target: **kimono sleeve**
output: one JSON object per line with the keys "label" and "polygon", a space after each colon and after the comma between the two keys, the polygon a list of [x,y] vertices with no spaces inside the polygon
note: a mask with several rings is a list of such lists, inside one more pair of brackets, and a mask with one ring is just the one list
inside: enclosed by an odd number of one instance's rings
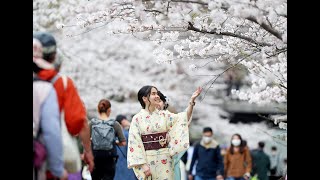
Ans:
{"label": "kimono sleeve", "polygon": [[138,117],[134,116],[131,122],[130,128],[129,131],[128,142],[127,159],[128,167],[129,169],[135,166],[141,165],[146,163],[146,153],[142,142],[140,129],[139,126]]}
{"label": "kimono sleeve", "polygon": [[189,147],[189,130],[187,116],[187,112],[182,112],[177,114],[171,113],[168,111],[166,111],[168,119],[167,120],[168,129],[168,133],[170,137],[169,148],[169,154],[172,156],[180,153],[188,149]]}

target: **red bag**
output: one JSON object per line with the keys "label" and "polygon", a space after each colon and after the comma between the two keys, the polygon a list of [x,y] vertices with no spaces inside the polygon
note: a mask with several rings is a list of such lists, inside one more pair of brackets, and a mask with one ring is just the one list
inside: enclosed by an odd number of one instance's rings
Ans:
{"label": "red bag", "polygon": [[81,100],[76,88],[71,79],[66,77],[66,76],[57,74],[58,77],[55,82],[55,78],[52,79],[54,86],[56,90],[59,102],[60,112],[63,108],[64,112],[65,120],[67,128],[70,134],[74,136],[75,135],[79,134],[80,131],[83,127],[84,123],[86,120],[86,113],[84,105],[82,101]]}

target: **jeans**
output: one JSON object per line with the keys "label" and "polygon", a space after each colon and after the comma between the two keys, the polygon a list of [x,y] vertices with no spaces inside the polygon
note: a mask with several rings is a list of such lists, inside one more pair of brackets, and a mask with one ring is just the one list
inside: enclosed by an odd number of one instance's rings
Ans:
{"label": "jeans", "polygon": [[215,177],[209,178],[203,178],[199,176],[196,175],[195,178],[195,180],[216,180],[216,178]]}
{"label": "jeans", "polygon": [[242,177],[237,178],[233,177],[228,177],[224,180],[246,180]]}

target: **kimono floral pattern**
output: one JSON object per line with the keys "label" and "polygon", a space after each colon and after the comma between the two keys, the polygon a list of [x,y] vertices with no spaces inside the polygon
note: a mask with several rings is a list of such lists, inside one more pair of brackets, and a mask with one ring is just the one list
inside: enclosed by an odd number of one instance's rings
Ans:
{"label": "kimono floral pattern", "polygon": [[[142,109],[139,113],[134,116],[131,122],[129,133],[128,144],[128,155],[127,153],[128,168],[133,168],[135,174],[139,180],[173,180],[174,174],[174,166],[172,156],[188,149],[189,147],[189,132],[187,118],[187,113],[183,112],[176,114],[172,113],[168,111],[156,110],[152,113]],[[145,150],[141,139],[141,135],[144,134],[160,133],[161,132],[167,132],[170,137],[170,140],[167,148],[163,148],[156,150]],[[146,178],[143,171],[142,167],[140,166],[146,163],[150,168],[152,176]]]}

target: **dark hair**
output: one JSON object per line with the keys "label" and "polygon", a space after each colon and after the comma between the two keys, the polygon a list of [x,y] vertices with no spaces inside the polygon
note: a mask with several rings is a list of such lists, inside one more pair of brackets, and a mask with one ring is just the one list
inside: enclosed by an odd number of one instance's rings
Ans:
{"label": "dark hair", "polygon": [[[234,136],[238,136],[241,142],[239,148],[240,146],[240,153],[242,154],[244,151],[244,147],[246,146],[244,146],[242,138],[240,134],[236,133],[237,134],[233,134],[231,138],[231,140],[232,140]],[[233,154],[234,154],[234,148],[235,146],[231,143],[230,153]]]}
{"label": "dark hair", "polygon": [[109,108],[111,108],[111,104],[109,100],[105,99],[103,99],[99,101],[98,108],[98,112],[101,113],[106,113]]}
{"label": "dark hair", "polygon": [[36,73],[37,73],[41,70],[43,69],[41,68],[37,65],[37,64],[33,62],[33,72]]}
{"label": "dark hair", "polygon": [[265,144],[263,141],[259,141],[258,143],[258,147],[262,149],[264,148]]}
{"label": "dark hair", "polygon": [[242,144],[243,146],[247,146],[247,141],[243,139],[242,140]]}
{"label": "dark hair", "polygon": [[276,146],[272,146],[271,149],[272,150],[276,151],[277,149],[277,147]]}
{"label": "dark hair", "polygon": [[121,115],[117,115],[116,117],[116,121],[120,123],[118,124],[121,124],[121,121],[125,119],[127,119],[126,116],[119,114]]}
{"label": "dark hair", "polygon": [[169,105],[166,100],[166,96],[160,91],[158,91],[158,94],[160,98],[164,103],[164,108],[162,109],[166,110],[167,109]]}
{"label": "dark hair", "polygon": [[55,59],[56,52],[52,52],[54,53],[47,54],[43,53],[43,59],[49,62],[49,63],[53,63]]}
{"label": "dark hair", "polygon": [[144,86],[138,91],[138,100],[140,103],[143,109],[144,107],[145,109],[145,104],[142,98],[145,97],[147,97],[149,102],[150,102],[149,99],[151,93],[151,89],[153,88],[157,89],[156,87],[148,85]]}
{"label": "dark hair", "polygon": [[208,132],[209,132],[213,133],[212,128],[208,127],[206,127],[203,129],[203,133]]}

